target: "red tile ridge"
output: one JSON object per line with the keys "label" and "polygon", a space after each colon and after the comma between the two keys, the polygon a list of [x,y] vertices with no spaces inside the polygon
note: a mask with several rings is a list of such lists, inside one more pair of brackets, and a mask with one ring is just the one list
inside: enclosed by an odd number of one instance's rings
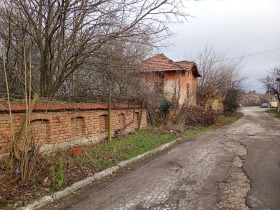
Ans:
{"label": "red tile ridge", "polygon": [[[34,112],[39,111],[53,111],[72,110],[104,110],[108,109],[108,105],[106,104],[85,103],[84,103],[81,103],[77,104],[36,104],[34,107]],[[24,104],[11,104],[11,111],[14,112],[25,112],[26,110],[26,105]],[[124,109],[135,108],[139,108],[139,105],[125,104],[117,104],[111,108],[114,109]],[[0,112],[8,112],[9,108],[7,104],[0,104]]]}

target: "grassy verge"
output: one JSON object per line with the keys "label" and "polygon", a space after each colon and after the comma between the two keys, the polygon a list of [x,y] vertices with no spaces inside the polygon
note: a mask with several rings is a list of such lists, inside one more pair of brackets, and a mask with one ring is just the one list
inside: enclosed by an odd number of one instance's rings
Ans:
{"label": "grassy verge", "polygon": [[242,115],[243,114],[239,112],[235,112],[237,113],[228,114],[224,116],[223,117],[220,122],[220,123],[217,124],[223,125],[227,125],[233,123],[239,119]]}
{"label": "grassy verge", "polygon": [[209,132],[210,131],[215,129],[217,127],[213,126],[209,126],[207,127],[196,129],[190,129],[186,131],[185,130],[185,134],[187,138],[191,138],[198,135]]}
{"label": "grassy verge", "polygon": [[135,134],[128,136],[121,140],[114,140],[110,142],[102,143],[92,146],[84,148],[84,153],[77,157],[70,157],[71,159],[69,163],[74,165],[77,164],[81,164],[87,167],[93,168],[97,171],[99,171],[114,165],[123,160],[126,160],[153,149],[161,145],[172,141],[178,138],[174,135],[170,134],[158,133],[154,133],[147,130],[143,130]]}
{"label": "grassy verge", "polygon": [[273,115],[278,118],[280,119],[280,112],[279,112],[275,110],[267,110],[266,112]]}
{"label": "grassy verge", "polygon": [[221,116],[214,125],[207,126],[205,127],[201,127],[197,129],[189,129],[185,131],[185,134],[187,138],[191,138],[198,135],[211,131],[223,126],[228,125],[235,122],[236,121],[242,116],[242,114],[238,112],[234,112],[236,113],[233,113]]}

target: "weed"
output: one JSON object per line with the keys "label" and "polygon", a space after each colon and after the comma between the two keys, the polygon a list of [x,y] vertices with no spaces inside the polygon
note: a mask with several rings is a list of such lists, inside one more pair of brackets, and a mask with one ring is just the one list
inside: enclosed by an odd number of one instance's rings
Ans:
{"label": "weed", "polygon": [[187,137],[188,138],[194,137],[194,136],[208,132],[222,126],[227,125],[233,123],[239,119],[242,115],[241,113],[236,112],[224,116],[220,116],[216,123],[213,125],[197,129],[190,129],[185,132],[185,134]]}
{"label": "weed", "polygon": [[64,172],[64,159],[62,158],[60,158],[58,169],[56,174],[56,171],[54,166],[51,166],[50,169],[50,175],[52,183],[54,189],[57,190],[61,189],[65,179]]}
{"label": "weed", "polygon": [[267,110],[266,112],[273,115],[278,118],[280,118],[280,112],[279,112],[276,110]]}
{"label": "weed", "polygon": [[190,129],[192,130],[187,130],[185,133],[185,135],[188,137],[186,138],[191,138],[200,134],[202,134],[210,131],[215,129],[217,127],[215,126],[211,126],[203,128],[196,130],[194,130]]}

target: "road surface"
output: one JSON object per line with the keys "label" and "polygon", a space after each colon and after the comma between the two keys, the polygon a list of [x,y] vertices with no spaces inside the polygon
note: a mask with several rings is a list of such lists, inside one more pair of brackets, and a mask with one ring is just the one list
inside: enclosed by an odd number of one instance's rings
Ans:
{"label": "road surface", "polygon": [[174,209],[190,210],[195,209],[204,210],[233,209],[240,210],[245,209],[280,210],[280,120],[270,116],[262,108],[243,108],[244,116],[234,124],[196,137],[189,141],[185,141],[162,153],[147,159],[138,165],[123,171],[117,175],[99,183],[95,183],[56,203],[50,205],[45,209],[70,209],[74,210],[99,209],[118,209],[122,210],[129,209],[134,209],[138,210],[147,209],[151,210]]}

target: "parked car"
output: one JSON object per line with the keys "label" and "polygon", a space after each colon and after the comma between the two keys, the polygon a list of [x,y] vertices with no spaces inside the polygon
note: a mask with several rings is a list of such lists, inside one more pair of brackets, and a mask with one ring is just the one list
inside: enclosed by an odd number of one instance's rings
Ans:
{"label": "parked car", "polygon": [[262,103],[261,106],[261,108],[268,108],[269,107],[268,103]]}

